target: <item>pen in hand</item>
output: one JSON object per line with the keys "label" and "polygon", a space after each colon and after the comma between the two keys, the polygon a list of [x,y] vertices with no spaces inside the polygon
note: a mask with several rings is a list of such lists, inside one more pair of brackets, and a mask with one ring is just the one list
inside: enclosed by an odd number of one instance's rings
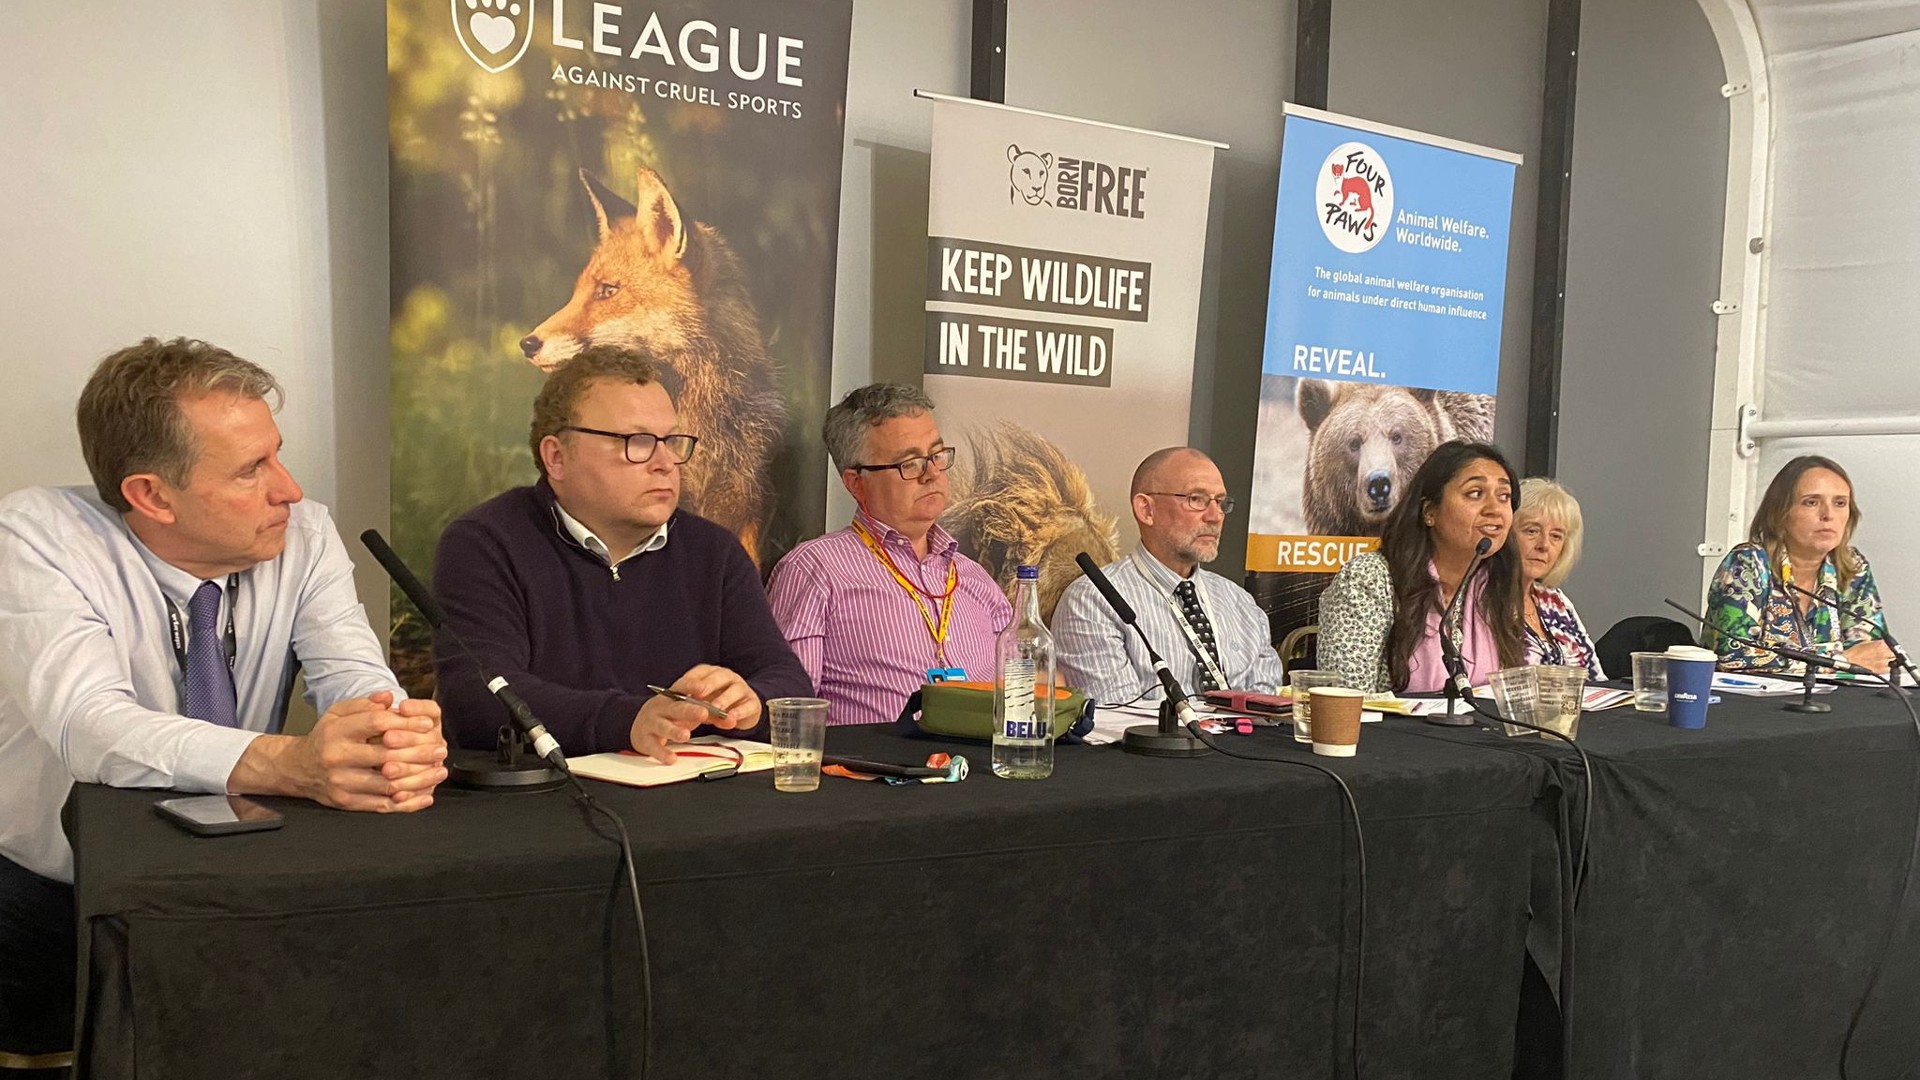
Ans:
{"label": "pen in hand", "polygon": [[690,703],[699,706],[704,709],[713,717],[717,719],[724,719],[728,716],[727,711],[716,706],[711,703],[687,694],[647,683],[646,687],[651,693],[677,701]]}

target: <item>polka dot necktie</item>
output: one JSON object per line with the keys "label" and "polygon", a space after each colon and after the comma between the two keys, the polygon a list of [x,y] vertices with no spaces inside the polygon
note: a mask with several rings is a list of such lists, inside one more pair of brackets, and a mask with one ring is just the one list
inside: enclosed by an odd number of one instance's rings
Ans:
{"label": "polka dot necktie", "polygon": [[188,613],[191,632],[186,661],[183,714],[227,727],[237,727],[236,694],[231,671],[226,661],[225,646],[218,619],[222,597],[221,587],[213,582],[203,582],[190,600]]}
{"label": "polka dot necktie", "polygon": [[[1211,660],[1215,668],[1221,664],[1213,627],[1200,602],[1192,580],[1183,580],[1177,586],[1175,592],[1181,604],[1184,616]],[[1224,689],[1213,676],[1207,664],[1201,664],[1198,676],[1201,691]]]}

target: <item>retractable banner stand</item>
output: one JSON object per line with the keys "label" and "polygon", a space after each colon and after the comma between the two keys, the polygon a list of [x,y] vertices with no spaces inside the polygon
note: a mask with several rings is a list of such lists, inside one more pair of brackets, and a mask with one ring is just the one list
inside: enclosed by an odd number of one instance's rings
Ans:
{"label": "retractable banner stand", "polygon": [[[763,568],[820,525],[825,509],[825,455],[817,434],[827,404],[851,0],[664,0],[645,4],[572,0],[388,0],[391,184],[392,511],[394,547],[424,573],[443,527],[474,504],[538,476],[527,438],[533,400],[548,372],[589,345],[623,345],[652,355],[698,449],[683,471],[683,506],[733,529]],[[427,637],[408,604],[395,598],[394,667],[412,693],[431,689]]]}
{"label": "retractable banner stand", "polygon": [[1492,439],[1516,155],[1290,104],[1286,108],[1246,557],[1250,587],[1269,613],[1276,638],[1314,621],[1317,596],[1353,555],[1376,548],[1382,524],[1433,447],[1451,439]]}
{"label": "retractable banner stand", "polygon": [[933,102],[924,385],[938,406],[944,436],[960,449],[944,526],[1009,589],[1018,564],[1039,565],[1043,615],[1049,617],[1060,592],[1079,572],[1073,557],[1084,550],[1102,563],[1115,559],[1132,533],[1129,487],[1134,467],[1151,451],[1188,441],[1194,350],[1214,153],[1225,145],[1040,113],[989,103],[922,93]]}

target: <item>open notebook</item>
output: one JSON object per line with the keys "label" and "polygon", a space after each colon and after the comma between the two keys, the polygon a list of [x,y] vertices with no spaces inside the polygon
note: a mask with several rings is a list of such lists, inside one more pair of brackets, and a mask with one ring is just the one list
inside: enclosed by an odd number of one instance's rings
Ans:
{"label": "open notebook", "polygon": [[637,787],[660,786],[728,772],[746,773],[771,770],[774,765],[774,751],[768,743],[717,736],[704,736],[687,743],[670,744],[678,757],[674,764],[666,765],[631,750],[569,758],[571,769],[579,776]]}

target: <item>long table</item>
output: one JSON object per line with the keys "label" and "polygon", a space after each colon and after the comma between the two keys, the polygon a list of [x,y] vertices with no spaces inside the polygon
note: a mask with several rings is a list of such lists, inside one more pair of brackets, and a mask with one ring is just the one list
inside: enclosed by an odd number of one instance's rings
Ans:
{"label": "long table", "polygon": [[[1904,707],[1865,688],[1849,687],[1819,697],[1833,712],[1815,715],[1783,711],[1783,699],[1723,695],[1702,730],[1677,731],[1662,716],[1618,710],[1584,716],[1577,738],[1596,772],[1588,873],[1577,907],[1571,1075],[1579,1080],[1732,1080],[1839,1077],[1848,1030],[1864,1000],[1844,1075],[1853,1078],[1899,1078],[1920,1060],[1920,943],[1920,886],[1895,909],[1914,848],[1920,801],[1920,739]],[[1537,867],[1532,955],[1557,983],[1557,879]],[[1563,744],[1525,736],[1511,744],[1550,763],[1577,829],[1585,796],[1577,759]],[[1484,735],[1429,728],[1427,737],[1470,744]],[[1873,961],[1885,954],[1885,970],[1868,998]]]}
{"label": "long table", "polygon": [[[1335,784],[1296,763],[1308,756],[1281,730],[1228,737],[1236,750],[1295,762],[1142,759],[1111,748],[1061,747],[1054,777],[1036,784],[992,778],[981,745],[964,748],[979,768],[964,784],[903,787],[829,779],[811,795],[775,794],[766,774],[642,791],[595,785],[633,833],[651,958],[652,1076],[1319,1077],[1349,1074],[1347,1017],[1361,983],[1360,1075],[1485,1079],[1510,1072],[1532,869],[1553,763],[1487,732],[1456,744],[1397,721],[1367,727],[1361,757],[1327,764],[1349,781],[1363,817],[1366,859],[1365,965],[1357,967],[1358,855]],[[68,805],[84,963],[79,1077],[579,1077],[636,1075],[645,1005],[637,938],[614,843],[565,794],[493,795],[449,791],[425,814],[369,817],[271,799],[287,820],[281,831],[203,840],[175,831],[151,811],[157,793],[79,786]],[[880,729],[833,729],[828,751],[910,761],[936,747]]]}

